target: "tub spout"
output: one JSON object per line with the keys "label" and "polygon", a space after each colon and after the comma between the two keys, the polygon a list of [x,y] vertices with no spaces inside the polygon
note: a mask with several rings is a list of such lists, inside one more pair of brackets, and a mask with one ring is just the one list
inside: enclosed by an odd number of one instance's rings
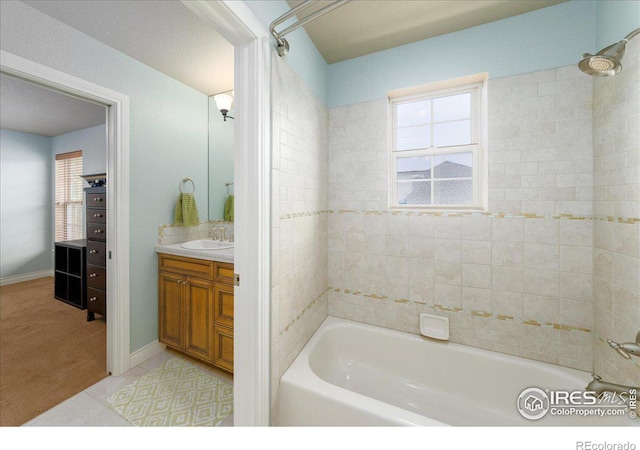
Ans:
{"label": "tub spout", "polygon": [[621,344],[608,339],[607,342],[609,346],[616,350],[620,355],[627,359],[631,359],[631,355],[640,356],[640,331],[636,337],[636,342],[622,343]]}
{"label": "tub spout", "polygon": [[592,374],[593,380],[586,386],[586,391],[593,391],[598,397],[604,392],[610,392],[619,394],[623,393],[627,393],[631,390],[640,391],[640,387],[626,386],[602,381],[601,377],[594,373]]}

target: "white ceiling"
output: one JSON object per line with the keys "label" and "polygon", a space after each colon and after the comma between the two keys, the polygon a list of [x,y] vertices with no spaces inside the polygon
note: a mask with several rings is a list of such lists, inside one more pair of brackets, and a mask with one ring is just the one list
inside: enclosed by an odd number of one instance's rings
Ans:
{"label": "white ceiling", "polygon": [[0,128],[45,136],[55,136],[105,123],[105,107],[84,101],[1,74],[0,79]]}
{"label": "white ceiling", "polygon": [[[203,22],[179,1],[151,1],[145,0],[129,1],[23,1],[28,5],[105,44],[207,95],[233,90],[233,46]],[[48,136],[54,136],[105,123],[104,108],[4,76],[0,81],[1,108],[0,127],[17,131]]]}
{"label": "white ceiling", "polygon": [[[303,26],[305,30],[326,61],[330,64],[410,43],[457,31],[532,11],[563,2],[568,0],[470,0],[449,0],[445,1],[429,0],[354,0]],[[298,17],[303,17],[333,2],[322,0],[312,7],[301,12]],[[287,22],[276,27],[276,31],[281,31],[293,22]],[[298,5],[303,0],[287,0],[291,7]],[[294,42],[290,40],[291,52],[296,51]]]}
{"label": "white ceiling", "polygon": [[118,1],[107,0],[95,1],[27,1],[26,4],[139,61],[207,95],[233,90],[233,46],[224,39],[179,1],[140,0]]}

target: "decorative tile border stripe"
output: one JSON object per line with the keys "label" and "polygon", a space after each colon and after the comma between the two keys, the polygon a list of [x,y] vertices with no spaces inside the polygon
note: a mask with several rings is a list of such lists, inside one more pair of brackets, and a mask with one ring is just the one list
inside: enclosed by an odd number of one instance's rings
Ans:
{"label": "decorative tile border stripe", "polygon": [[279,337],[283,336],[290,328],[306,314],[306,312],[310,311],[313,307],[331,288],[327,288],[319,295],[313,299],[310,303],[306,305],[304,309],[291,321],[279,332]]}
{"label": "decorative tile border stripe", "polygon": [[[490,313],[485,311],[473,310],[467,310],[457,307],[452,308],[437,304],[431,306],[437,310],[452,313],[460,313],[483,318],[494,318],[498,320],[519,322],[526,325],[541,327],[547,327],[565,331],[578,331],[590,333],[591,329],[563,324],[559,324],[550,322],[540,322],[536,320],[530,319],[519,318],[507,315]],[[423,306],[427,306],[427,302],[415,301],[411,301],[407,299],[392,299],[387,296],[362,292],[354,290],[330,287],[327,289],[338,293],[342,293],[354,295],[360,295],[365,297],[378,299],[396,303],[409,304],[414,304]]]}
{"label": "decorative tile border stripe", "polygon": [[498,213],[470,211],[469,212],[451,211],[387,211],[365,210],[327,210],[328,214],[382,215],[401,216],[421,216],[444,217],[462,217],[485,218],[512,218],[535,219],[581,220],[604,221],[631,224],[640,224],[640,218],[608,216],[561,214],[514,213],[510,213],[496,212]]}
{"label": "decorative tile border stripe", "polygon": [[287,214],[280,216],[280,220],[281,220],[304,217],[315,216],[325,214],[329,213],[328,212],[327,210],[316,210],[318,211],[301,212],[297,213],[293,213]]}

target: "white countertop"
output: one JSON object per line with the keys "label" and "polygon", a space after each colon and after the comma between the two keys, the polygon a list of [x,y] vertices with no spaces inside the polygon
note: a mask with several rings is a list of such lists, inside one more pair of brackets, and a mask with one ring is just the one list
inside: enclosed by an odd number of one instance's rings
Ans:
{"label": "white countertop", "polygon": [[160,245],[155,246],[156,253],[162,253],[174,255],[194,258],[212,261],[232,263],[234,262],[234,248],[219,250],[200,250],[186,249],[181,247],[181,243],[176,244]]}

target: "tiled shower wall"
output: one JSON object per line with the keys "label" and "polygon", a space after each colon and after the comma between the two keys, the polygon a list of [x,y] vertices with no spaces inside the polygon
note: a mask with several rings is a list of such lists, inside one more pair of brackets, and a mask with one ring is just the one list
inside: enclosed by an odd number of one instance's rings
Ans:
{"label": "tiled shower wall", "polygon": [[627,385],[640,386],[640,365],[638,358],[624,359],[606,344],[606,340],[611,339],[618,343],[635,341],[636,334],[640,331],[640,97],[640,41],[636,40],[628,43],[623,70],[613,78],[594,78],[594,215],[594,307],[595,322],[594,345],[594,370],[605,380]]}
{"label": "tiled shower wall", "polygon": [[387,206],[388,172],[388,102],[384,100],[330,109],[329,115],[329,314],[418,334],[419,312],[449,316],[451,341],[585,370],[592,369],[592,257],[593,219],[592,80],[573,66],[489,81],[489,212],[472,214],[408,212],[389,212]]}
{"label": "tiled shower wall", "polygon": [[272,279],[271,320],[272,424],[276,424],[277,412],[277,395],[280,377],[328,314],[327,271],[328,260],[327,251],[328,109],[275,53],[272,59],[272,232]]}

